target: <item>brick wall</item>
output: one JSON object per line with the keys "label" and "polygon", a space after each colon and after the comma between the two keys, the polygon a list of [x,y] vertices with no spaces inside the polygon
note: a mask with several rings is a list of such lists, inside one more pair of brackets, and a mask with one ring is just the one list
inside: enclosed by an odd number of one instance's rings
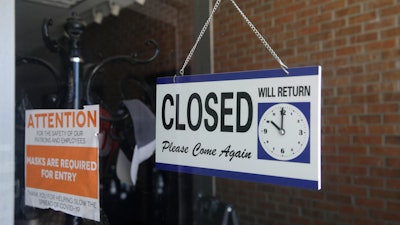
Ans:
{"label": "brick wall", "polygon": [[[217,196],[225,201],[233,203],[237,210],[242,225],[276,225],[280,224],[329,225],[337,224],[344,225],[380,225],[399,224],[400,218],[400,127],[400,0],[394,0],[322,0],[281,0],[277,1],[263,0],[242,0],[236,1],[246,14],[289,67],[296,67],[310,65],[322,65],[323,100],[322,119],[322,191],[313,191],[217,178]],[[280,67],[243,21],[229,1],[222,1],[214,21],[214,36],[215,72],[276,68]]]}

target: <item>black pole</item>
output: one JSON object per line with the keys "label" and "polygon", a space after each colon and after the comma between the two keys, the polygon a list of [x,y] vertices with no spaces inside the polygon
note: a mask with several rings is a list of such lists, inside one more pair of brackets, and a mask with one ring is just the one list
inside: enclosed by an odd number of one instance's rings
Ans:
{"label": "black pole", "polygon": [[73,13],[72,17],[68,18],[66,24],[64,25],[64,29],[70,40],[69,57],[70,61],[72,65],[72,72],[73,76],[69,80],[73,82],[69,82],[69,100],[73,100],[73,108],[78,110],[81,106],[81,102],[80,79],[81,78],[80,73],[80,63],[82,62],[80,44],[81,36],[84,31],[85,26],[80,18]]}

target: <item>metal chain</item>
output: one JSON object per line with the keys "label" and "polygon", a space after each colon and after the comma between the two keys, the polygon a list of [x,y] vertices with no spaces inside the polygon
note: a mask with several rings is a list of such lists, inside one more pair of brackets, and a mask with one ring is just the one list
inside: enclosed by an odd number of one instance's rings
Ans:
{"label": "metal chain", "polygon": [[[234,0],[230,0],[231,2],[235,7],[241,15],[251,29],[256,35],[262,43],[267,49],[274,58],[280,65],[283,70],[284,70],[286,74],[289,74],[288,68],[282,61],[272,48],[261,34],[243,12],[239,7]],[[221,0],[217,0],[211,12],[209,17],[201,30],[199,35],[196,41],[185,60],[183,65],[179,72],[182,77],[184,74],[184,70],[192,57],[194,52],[196,49],[199,42],[202,38],[209,25],[214,14],[218,8],[220,4]]]}
{"label": "metal chain", "polygon": [[190,51],[188,55],[185,60],[183,65],[179,72],[182,77],[184,74],[184,70],[189,62],[193,54],[196,49],[199,42],[202,38],[209,25],[214,14],[218,8],[220,4],[221,0],[217,0],[215,4],[209,17],[203,26],[197,39],[194,45]]}
{"label": "metal chain", "polygon": [[241,15],[251,29],[256,35],[262,43],[267,49],[274,58],[280,65],[283,70],[284,70],[286,74],[289,74],[288,68],[282,61],[272,48],[265,39],[260,33],[250,20],[247,17],[239,7],[234,0],[230,0],[235,7]]}

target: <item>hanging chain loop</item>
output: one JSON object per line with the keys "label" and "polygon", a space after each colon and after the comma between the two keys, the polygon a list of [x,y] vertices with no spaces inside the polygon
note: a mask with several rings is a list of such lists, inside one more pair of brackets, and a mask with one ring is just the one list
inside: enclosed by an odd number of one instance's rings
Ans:
{"label": "hanging chain loop", "polygon": [[[272,48],[261,34],[254,25],[247,17],[234,0],[230,0],[231,2],[251,29],[266,48],[274,58],[280,65],[287,75],[289,74],[288,68],[282,61]],[[221,2],[221,0],[217,0],[211,12],[209,17],[203,26],[196,41],[185,60],[183,65],[179,72],[182,77],[184,74],[184,70],[192,57],[198,45],[209,25],[211,21],[213,16],[218,8]]]}

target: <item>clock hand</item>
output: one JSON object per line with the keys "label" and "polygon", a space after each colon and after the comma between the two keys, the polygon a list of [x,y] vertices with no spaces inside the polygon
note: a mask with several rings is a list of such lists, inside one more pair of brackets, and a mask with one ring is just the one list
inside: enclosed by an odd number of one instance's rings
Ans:
{"label": "clock hand", "polygon": [[284,115],[286,115],[286,112],[282,106],[280,113],[281,113],[281,128],[279,128],[283,130],[283,125]]}
{"label": "clock hand", "polygon": [[278,127],[276,123],[274,121],[270,121],[268,120],[265,122],[270,123],[277,128],[280,134],[283,135],[285,134],[285,130]]}

